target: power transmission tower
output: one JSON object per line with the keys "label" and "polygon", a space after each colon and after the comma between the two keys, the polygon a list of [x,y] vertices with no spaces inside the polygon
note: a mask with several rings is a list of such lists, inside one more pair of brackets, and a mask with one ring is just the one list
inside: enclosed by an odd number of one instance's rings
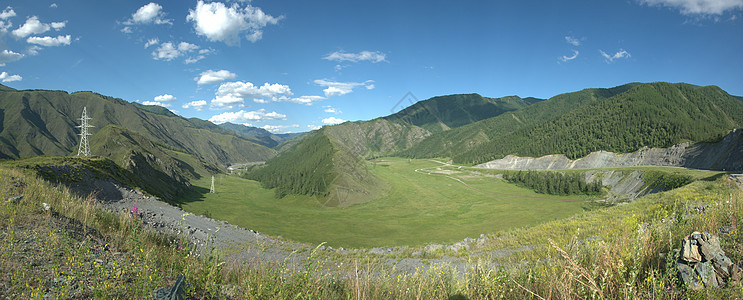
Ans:
{"label": "power transmission tower", "polygon": [[89,125],[88,120],[92,119],[88,117],[86,107],[84,107],[82,114],[81,121],[81,125],[76,127],[81,128],[81,133],[79,134],[81,137],[77,156],[81,155],[88,156],[90,155],[90,149],[89,145],[88,136],[93,135],[88,132],[88,127],[94,127],[93,125]]}
{"label": "power transmission tower", "polygon": [[214,176],[212,176],[211,185],[211,187],[209,193],[215,193],[214,180]]}

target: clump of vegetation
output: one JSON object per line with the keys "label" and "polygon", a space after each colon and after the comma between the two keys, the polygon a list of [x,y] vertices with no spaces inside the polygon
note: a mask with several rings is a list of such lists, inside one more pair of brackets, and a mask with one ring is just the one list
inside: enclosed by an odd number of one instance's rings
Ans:
{"label": "clump of vegetation", "polygon": [[534,190],[539,193],[558,195],[571,195],[575,194],[598,195],[602,194],[602,185],[600,181],[595,181],[588,184],[580,173],[575,173],[566,174],[561,172],[550,172],[526,171],[510,172],[508,171],[503,173],[503,178],[509,181]]}
{"label": "clump of vegetation", "polygon": [[663,188],[665,190],[670,190],[678,188],[688,184],[692,182],[692,178],[688,175],[676,174],[666,172],[656,171],[646,171],[648,172],[643,172],[642,177],[643,181],[649,186],[655,186]]}

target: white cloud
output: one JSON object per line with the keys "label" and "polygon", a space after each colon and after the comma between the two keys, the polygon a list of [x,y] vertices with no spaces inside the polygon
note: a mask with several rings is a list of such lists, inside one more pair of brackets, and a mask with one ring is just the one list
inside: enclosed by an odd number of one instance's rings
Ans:
{"label": "white cloud", "polygon": [[156,101],[145,101],[141,103],[144,105],[155,105],[159,106],[166,107],[166,108],[171,106],[172,105]]}
{"label": "white cloud", "polygon": [[230,79],[234,79],[237,75],[227,70],[218,70],[220,71],[207,70],[207,71],[200,73],[200,77],[194,78],[198,85],[218,83]]}
{"label": "white cloud", "polygon": [[144,48],[148,48],[153,45],[157,45],[159,43],[159,39],[158,38],[155,38],[148,40],[145,44]]}
{"label": "white cloud", "polygon": [[4,66],[6,64],[4,63],[20,60],[25,55],[18,53],[6,49],[1,52],[0,53],[0,66]]}
{"label": "white cloud", "polygon": [[211,41],[220,41],[230,45],[240,45],[241,33],[245,32],[245,38],[252,42],[256,42],[262,38],[263,28],[270,24],[277,24],[284,16],[276,17],[265,14],[260,8],[251,6],[249,3],[242,9],[238,3],[234,3],[228,8],[224,3],[218,2],[204,3],[204,1],[199,0],[195,9],[190,10],[186,21],[192,21],[197,34],[205,36]]}
{"label": "white cloud", "polygon": [[8,82],[19,81],[23,79],[22,76],[18,75],[11,75],[6,72],[2,72],[1,74],[0,72],[0,81],[4,82]]}
{"label": "white cloud", "polygon": [[268,120],[286,120],[286,115],[275,112],[269,112],[264,109],[260,109],[255,111],[247,111],[241,110],[237,112],[227,112],[217,115],[213,116],[208,120],[214,123],[219,124],[227,122],[234,123],[258,122],[262,122]]}
{"label": "white cloud", "polygon": [[200,49],[199,48],[197,45],[196,45],[185,42],[180,42],[178,46],[178,50],[182,52],[189,52]]}
{"label": "white cloud", "polygon": [[256,103],[265,104],[270,102],[264,99],[259,99],[257,98],[252,100]]}
{"label": "white cloud", "polygon": [[195,101],[189,102],[183,105],[182,104],[182,108],[192,108],[198,111],[202,111],[207,105],[207,101],[203,100],[199,100]]}
{"label": "white cloud", "polygon": [[323,91],[326,97],[339,96],[347,94],[352,92],[355,87],[359,86],[363,86],[369,89],[373,89],[375,86],[372,84],[373,80],[368,80],[362,83],[354,82],[337,82],[329,81],[325,79],[319,79],[314,81],[315,84],[326,87]]}
{"label": "white cloud", "polygon": [[312,105],[315,102],[326,99],[325,97],[319,96],[308,96],[292,97],[288,97],[282,96],[272,100],[275,100],[273,101],[289,102],[308,105]]}
{"label": "white cloud", "polygon": [[7,19],[16,16],[16,14],[12,7],[8,6],[1,12],[0,13],[0,19],[6,20]]}
{"label": "white cloud", "polygon": [[566,62],[570,61],[574,59],[579,55],[579,51],[575,50],[573,50],[573,55],[569,57],[567,56],[563,56],[559,57],[560,60],[564,62]]}
{"label": "white cloud", "polygon": [[640,2],[649,6],[664,6],[680,10],[681,13],[685,15],[720,15],[729,10],[743,9],[743,0],[640,0]]}
{"label": "white cloud", "polygon": [[51,26],[48,24],[43,23],[39,21],[37,16],[30,16],[26,21],[26,22],[17,29],[12,31],[13,35],[19,38],[24,38],[30,35],[35,34],[40,34],[50,30]]}
{"label": "white cloud", "polygon": [[564,39],[565,37],[566,42],[574,46],[580,46],[581,44],[581,40],[577,38],[569,36],[565,36]]}
{"label": "white cloud", "polygon": [[320,121],[324,124],[330,124],[328,125],[339,124],[347,121],[345,120],[334,117],[330,117],[328,118],[323,119]]}
{"label": "white cloud", "polygon": [[319,125],[315,125],[309,124],[311,125],[307,125],[307,129],[308,128],[311,130],[316,130],[321,128],[321,126]]}
{"label": "white cloud", "polygon": [[26,41],[31,44],[35,44],[48,47],[64,45],[70,45],[71,41],[71,35],[61,36],[62,35],[55,37],[46,36],[42,37],[29,37]]}
{"label": "white cloud", "polygon": [[6,21],[0,20],[0,33],[6,33],[12,26],[12,22],[8,21]]}
{"label": "white cloud", "polygon": [[30,46],[26,51],[27,54],[30,55],[37,55],[42,48],[42,47],[34,45],[35,46]]}
{"label": "white cloud", "polygon": [[124,33],[132,33],[133,31],[130,26],[126,26],[124,27],[120,30],[120,31]]}
{"label": "white cloud", "polygon": [[299,128],[299,125],[295,124],[291,124],[293,125],[265,125],[261,127],[260,128],[264,129],[273,133],[277,133],[281,132],[286,133],[291,132],[286,129],[295,128]]}
{"label": "white cloud", "polygon": [[172,24],[172,19],[165,19],[165,13],[162,9],[161,5],[154,3],[149,3],[139,8],[131,17],[125,24],[129,25],[138,24],[147,24],[151,23],[160,24]]}
{"label": "white cloud", "polygon": [[243,103],[244,99],[247,98],[270,99],[275,101],[279,101],[278,98],[282,96],[292,96],[293,94],[289,86],[276,83],[272,84],[266,83],[259,87],[250,82],[244,82],[238,81],[236,82],[227,82],[221,84],[216,93],[216,98],[212,101],[212,105],[216,105],[218,107],[228,107]]}
{"label": "white cloud", "polygon": [[55,30],[60,30],[66,26],[67,22],[68,21],[64,21],[62,22],[53,22],[51,23],[51,27]]}
{"label": "white cloud", "polygon": [[[386,61],[386,54],[378,51],[370,52],[372,51],[362,51],[358,53],[349,53],[342,51],[336,51],[322,58],[323,59],[340,62],[347,61],[354,62],[365,61],[369,61],[375,63]],[[336,66],[336,70],[338,70],[338,66]]]}
{"label": "white cloud", "polygon": [[601,54],[606,60],[607,63],[610,63],[617,59],[626,58],[627,58],[631,57],[630,53],[622,49],[619,50],[619,51],[612,55],[610,55],[601,50],[599,50]]}
{"label": "white cloud", "polygon": [[50,6],[50,8],[56,8],[59,6],[55,3],[52,3]]}
{"label": "white cloud", "polygon": [[324,112],[338,114],[342,113],[341,111],[329,106],[325,106]]}
{"label": "white cloud", "polygon": [[[181,56],[184,56],[194,52],[199,49],[199,46],[185,42],[180,42],[177,46],[171,42],[166,42],[161,44],[156,50],[152,52],[153,59],[158,60],[170,61]],[[206,57],[202,55],[199,55],[195,57],[189,57],[186,59],[186,63],[193,63]],[[156,39],[152,39],[154,40],[150,40],[146,43],[146,47],[157,43]]]}
{"label": "white cloud", "polygon": [[168,94],[164,94],[162,95],[156,96],[153,100],[157,102],[171,102],[176,100],[176,97],[172,95]]}
{"label": "white cloud", "polygon": [[217,96],[211,100],[211,105],[213,109],[231,109],[235,106],[239,106],[242,107],[244,102],[244,98],[227,94],[229,95],[225,95]]}
{"label": "white cloud", "polygon": [[196,55],[198,56],[194,56],[186,58],[184,62],[187,64],[189,64],[197,62],[207,57],[203,55]]}

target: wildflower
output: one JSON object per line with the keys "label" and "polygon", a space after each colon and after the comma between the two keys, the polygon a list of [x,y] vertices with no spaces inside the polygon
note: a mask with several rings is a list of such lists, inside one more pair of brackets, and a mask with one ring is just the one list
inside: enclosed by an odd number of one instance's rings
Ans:
{"label": "wildflower", "polygon": [[138,209],[137,204],[136,202],[132,208],[131,212],[134,218],[137,218],[138,214]]}

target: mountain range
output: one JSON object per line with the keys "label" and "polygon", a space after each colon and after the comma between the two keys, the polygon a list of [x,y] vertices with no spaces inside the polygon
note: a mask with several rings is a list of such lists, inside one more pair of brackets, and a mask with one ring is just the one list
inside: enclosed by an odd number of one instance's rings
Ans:
{"label": "mountain range", "polygon": [[16,159],[40,155],[71,155],[76,153],[79,140],[77,127],[83,107],[87,107],[93,128],[91,139],[92,153],[110,159],[123,168],[143,176],[162,187],[160,196],[173,197],[189,187],[190,180],[219,172],[231,164],[260,161],[267,161],[266,165],[246,175],[275,190],[278,197],[290,194],[309,194],[321,197],[325,205],[343,207],[369,201],[385,190],[385,183],[366,170],[366,159],[390,155],[414,158],[445,157],[462,164],[479,164],[509,155],[532,156],[563,154],[574,160],[597,150],[625,153],[645,147],[667,147],[683,141],[700,142],[720,139],[731,130],[743,126],[743,98],[732,96],[716,86],[697,86],[689,84],[653,83],[632,83],[610,88],[593,88],[557,95],[548,99],[513,97],[489,98],[474,94],[440,96],[415,103],[396,113],[367,121],[347,122],[302,134],[273,134],[263,129],[228,123],[218,125],[195,118],[183,118],[160,106],[148,106],[94,93],[39,90],[17,90],[0,85],[0,158]]}

